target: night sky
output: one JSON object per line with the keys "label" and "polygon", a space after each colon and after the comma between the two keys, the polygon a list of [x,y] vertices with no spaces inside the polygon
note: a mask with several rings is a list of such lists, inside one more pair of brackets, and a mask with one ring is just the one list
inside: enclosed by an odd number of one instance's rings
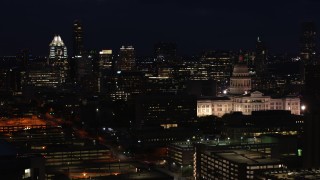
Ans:
{"label": "night sky", "polygon": [[72,49],[71,37],[72,31],[72,24],[75,19],[79,19],[83,22],[85,33],[85,48],[92,49],[113,48],[117,50],[123,44],[132,44],[136,49],[138,54],[151,55],[154,42],[161,41],[177,42],[179,54],[194,54],[199,52],[203,49],[223,49],[227,50],[254,49],[256,37],[260,36],[265,40],[271,52],[298,52],[300,25],[302,21],[314,21],[319,27],[320,21],[320,0],[243,0],[192,0],[71,0],[0,0],[0,55],[14,55],[22,48],[29,48],[33,54],[42,55],[48,55],[48,46],[55,34],[60,34],[70,50]]}

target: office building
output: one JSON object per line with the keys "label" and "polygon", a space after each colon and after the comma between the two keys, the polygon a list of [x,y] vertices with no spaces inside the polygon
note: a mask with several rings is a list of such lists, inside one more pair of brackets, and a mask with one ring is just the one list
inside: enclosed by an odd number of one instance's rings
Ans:
{"label": "office building", "polygon": [[215,80],[217,84],[217,92],[221,94],[224,90],[228,88],[229,84],[229,80],[231,75],[232,69],[232,63],[234,59],[234,55],[230,52],[222,51],[206,51],[200,58],[201,66],[206,69],[208,78],[211,79]]}
{"label": "office building", "polygon": [[79,56],[83,55],[84,51],[83,36],[83,28],[82,24],[79,20],[75,20],[73,24],[73,52],[74,56]]}
{"label": "office building", "polygon": [[108,69],[112,69],[113,63],[113,51],[110,49],[105,49],[99,52],[99,60],[98,65],[99,69],[104,70]]}
{"label": "office building", "polygon": [[304,64],[317,64],[316,57],[317,52],[316,51],[316,42],[317,32],[316,27],[314,22],[305,22],[302,24],[301,35],[301,44],[300,57]]}
{"label": "office building", "polygon": [[211,151],[207,151],[201,152],[201,155],[198,155],[199,159],[196,159],[196,163],[197,165],[195,170],[197,179],[205,180],[206,179],[210,180],[219,179],[230,179],[228,180],[237,179],[254,179],[255,173],[262,170],[277,170],[283,168],[283,163],[278,159],[273,158],[269,157],[264,153],[254,151],[246,150],[231,150]]}
{"label": "office building", "polygon": [[182,166],[183,167],[193,166],[194,161],[194,146],[190,140],[188,141],[176,142],[169,145],[168,146],[168,154],[167,161],[169,165],[169,167],[178,167],[178,168]]}
{"label": "office building", "polygon": [[103,79],[104,83],[102,89],[105,89],[107,93],[107,96],[111,98],[112,101],[122,100],[126,101],[131,99],[135,96],[145,92],[145,78],[143,73],[138,72],[118,71],[118,72],[107,75],[106,75],[105,79]]}
{"label": "office building", "polygon": [[262,42],[258,36],[256,44],[256,49],[254,63],[255,70],[258,75],[261,75],[265,73],[267,68],[267,50],[265,45],[263,41]]}
{"label": "office building", "polygon": [[154,45],[154,52],[156,60],[156,63],[160,66],[166,66],[170,65],[177,60],[177,45],[174,43],[163,42],[159,42]]}
{"label": "office building", "polygon": [[136,98],[135,106],[136,110],[136,119],[137,127],[148,126],[160,126],[171,125],[189,122],[193,122],[196,117],[196,96],[182,95],[155,94],[157,95],[142,95]]}
{"label": "office building", "polygon": [[133,47],[134,46],[122,46],[120,49],[119,54],[116,65],[116,70],[119,71],[130,71],[135,70],[135,51]]}
{"label": "office building", "polygon": [[60,72],[56,70],[52,70],[51,68],[43,68],[45,69],[33,70],[33,69],[29,71],[25,80],[23,82],[25,87],[26,86],[40,87],[51,88],[58,88],[61,82],[61,76]]}

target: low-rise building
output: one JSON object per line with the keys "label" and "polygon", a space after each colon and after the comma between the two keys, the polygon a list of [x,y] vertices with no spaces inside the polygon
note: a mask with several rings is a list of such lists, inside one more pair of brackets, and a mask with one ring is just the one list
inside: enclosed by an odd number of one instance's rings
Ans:
{"label": "low-rise building", "polygon": [[282,162],[278,159],[267,157],[264,153],[246,150],[226,150],[224,151],[205,151],[200,155],[201,159],[197,159],[199,165],[196,168],[197,173],[196,175],[197,179],[211,179],[209,180],[218,179],[224,179],[228,180],[237,179],[254,179],[255,172],[258,170],[275,169],[281,169],[283,166]]}

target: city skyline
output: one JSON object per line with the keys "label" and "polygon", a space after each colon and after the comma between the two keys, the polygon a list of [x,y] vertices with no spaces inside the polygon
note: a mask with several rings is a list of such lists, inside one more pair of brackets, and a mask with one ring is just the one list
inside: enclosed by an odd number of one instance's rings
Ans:
{"label": "city skyline", "polygon": [[47,46],[55,34],[59,34],[65,41],[67,47],[72,48],[72,29],[73,21],[77,19],[82,21],[84,32],[84,44],[87,49],[95,49],[99,50],[108,48],[117,50],[123,45],[134,45],[138,55],[151,55],[153,51],[153,45],[159,41],[174,42],[178,43],[178,53],[184,55],[196,54],[205,49],[215,49],[232,50],[247,49],[254,50],[256,38],[260,36],[262,41],[266,42],[268,48],[272,52],[282,52],[299,53],[301,22],[312,21],[319,25],[319,20],[311,17],[316,17],[320,15],[317,9],[318,1],[300,1],[296,0],[279,2],[273,0],[263,4],[251,1],[237,2],[232,0],[225,2],[214,2],[203,0],[199,2],[188,1],[151,1],[137,0],[133,1],[125,0],[120,1],[110,0],[104,0],[90,1],[86,0],[52,1],[44,2],[37,0],[25,2],[21,0],[11,1],[7,0],[0,3],[3,9],[0,13],[3,26],[1,30],[0,55],[14,55],[22,49],[27,48],[34,54],[44,55],[48,54]]}
{"label": "city skyline", "polygon": [[189,179],[198,180],[225,179],[319,179],[320,173],[320,53],[317,25],[320,25],[320,0],[245,1],[227,0],[222,1],[204,0],[193,1],[189,0],[56,0],[52,1],[36,0],[0,0],[0,60],[0,179],[13,180],[33,179],[46,180],[96,179],[103,180],[127,179],[160,180]]}

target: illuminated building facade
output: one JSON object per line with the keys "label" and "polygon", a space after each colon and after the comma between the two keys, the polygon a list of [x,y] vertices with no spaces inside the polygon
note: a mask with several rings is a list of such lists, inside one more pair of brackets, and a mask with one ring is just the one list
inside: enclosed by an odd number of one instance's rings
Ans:
{"label": "illuminated building facade", "polygon": [[216,116],[221,117],[226,114],[234,112],[241,112],[245,115],[251,115],[253,111],[257,111],[280,110],[287,110],[296,115],[300,115],[300,98],[294,97],[277,98],[277,99],[273,98],[269,96],[264,96],[261,92],[255,91],[249,95],[229,97],[230,98],[221,98],[202,100],[197,101],[197,117],[205,116],[209,116],[213,115]]}
{"label": "illuminated building facade", "polygon": [[244,94],[250,91],[251,89],[251,77],[250,77],[247,65],[243,64],[238,64],[234,66],[232,77],[230,79],[230,94],[238,95],[239,94]]}
{"label": "illuminated building facade", "polygon": [[67,77],[68,71],[68,59],[67,48],[59,35],[56,35],[50,44],[49,61],[49,65],[55,70],[59,71],[60,79],[59,78],[59,83],[65,83]]}
{"label": "illuminated building facade", "polygon": [[231,96],[227,96],[222,98],[208,99],[197,100],[197,116],[208,116],[212,115],[216,116],[221,117],[225,114],[233,112],[241,112],[246,115],[251,115],[253,111],[281,110],[287,110],[296,115],[300,115],[300,98],[294,97],[277,98],[273,98],[270,96],[264,96],[262,92],[257,91],[250,93],[249,92],[251,89],[251,78],[249,74],[247,66],[243,64],[239,64],[234,67],[233,75],[230,80],[230,92]]}
{"label": "illuminated building facade", "polygon": [[46,68],[45,69],[33,70],[31,70],[29,71],[26,84],[31,86],[38,87],[47,87],[56,88],[60,85],[61,79],[61,75],[59,71],[54,70]]}
{"label": "illuminated building facade", "polygon": [[99,54],[98,69],[101,71],[105,70],[109,70],[112,69],[113,63],[113,53],[111,49],[106,49],[101,51],[100,50]]}

